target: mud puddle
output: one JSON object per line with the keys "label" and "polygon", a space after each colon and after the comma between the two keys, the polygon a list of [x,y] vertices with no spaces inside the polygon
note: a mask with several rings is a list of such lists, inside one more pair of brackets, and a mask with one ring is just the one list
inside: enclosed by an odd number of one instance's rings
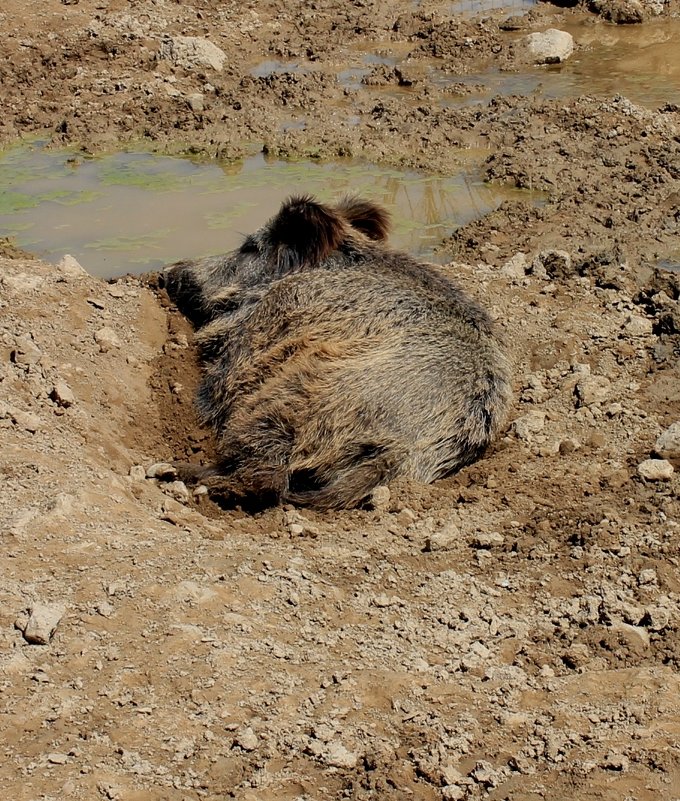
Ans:
{"label": "mud puddle", "polygon": [[269,161],[259,154],[238,165],[202,162],[131,151],[94,159],[35,146],[10,149],[0,159],[0,235],[12,236],[17,244],[55,262],[65,253],[72,253],[92,274],[105,277],[154,269],[174,260],[224,252],[239,245],[244,235],[260,226],[290,193],[312,193],[323,201],[332,201],[346,193],[356,193],[381,203],[393,214],[393,244],[420,256],[433,258],[436,246],[456,228],[495,209],[504,200],[528,195],[508,188],[485,185],[475,174],[473,164],[487,154],[468,154],[460,172],[448,178],[354,162],[324,164]]}
{"label": "mud puddle", "polygon": [[[453,87],[461,87],[463,91],[442,101],[444,105],[458,106],[485,103],[493,96],[526,96],[534,93],[547,98],[566,98],[584,95],[599,96],[623,95],[633,102],[651,109],[680,101],[680,20],[667,20],[651,22],[644,26],[610,26],[600,22],[583,21],[560,24],[561,28],[571,33],[577,46],[575,54],[564,64],[544,67],[530,67],[518,72],[495,70],[462,75],[447,69],[442,60],[431,60],[426,80],[446,93]],[[382,64],[398,66],[406,62],[396,54],[393,58],[382,57],[372,62],[366,57],[364,67],[349,73],[345,81],[355,88],[370,75],[370,67]],[[385,91],[389,94],[398,94],[407,101],[411,89],[387,85]],[[413,91],[414,102],[418,95]]]}

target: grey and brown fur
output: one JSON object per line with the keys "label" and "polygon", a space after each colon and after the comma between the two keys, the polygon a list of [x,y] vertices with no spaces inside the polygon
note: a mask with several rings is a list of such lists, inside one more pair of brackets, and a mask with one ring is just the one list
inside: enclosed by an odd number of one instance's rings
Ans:
{"label": "grey and brown fur", "polygon": [[442,269],[387,248],[388,214],[370,202],[351,198],[332,208],[307,197],[294,197],[285,202],[276,216],[231,254],[172,265],[163,276],[169,296],[194,325],[204,373],[198,396],[199,415],[216,430],[218,458],[214,464],[195,471],[194,478],[223,475],[236,495],[263,495],[324,510],[357,506],[377,486],[403,475],[428,484],[477,459],[502,426],[510,399],[509,366],[489,315],[457,286]]}

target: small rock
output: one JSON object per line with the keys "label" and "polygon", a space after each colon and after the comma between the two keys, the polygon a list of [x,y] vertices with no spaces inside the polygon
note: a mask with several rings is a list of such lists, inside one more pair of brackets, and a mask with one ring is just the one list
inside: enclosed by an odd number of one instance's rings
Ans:
{"label": "small rock", "polygon": [[499,533],[495,532],[481,532],[473,536],[471,543],[472,547],[480,549],[490,549],[495,546],[499,546],[503,545],[505,541],[503,536]]}
{"label": "small rock", "polygon": [[172,464],[165,462],[158,462],[160,463],[155,463],[148,467],[146,471],[146,478],[153,478],[163,480],[175,479],[177,475],[177,470]]}
{"label": "small rock", "polygon": [[12,409],[10,413],[11,418],[15,425],[22,429],[27,431],[30,433],[34,433],[40,429],[42,425],[42,422],[39,416],[35,414],[35,413]]}
{"label": "small rock", "polygon": [[648,568],[640,571],[638,578],[638,586],[652,585],[656,585],[658,583],[657,572],[652,568]]}
{"label": "small rock", "polygon": [[511,279],[521,279],[525,277],[528,267],[528,263],[526,258],[526,254],[522,252],[518,252],[503,265],[500,270],[500,274]]}
{"label": "small rock", "polygon": [[536,434],[543,430],[546,416],[544,411],[533,410],[513,421],[512,425],[512,429],[516,436],[520,439],[527,442],[531,442]]}
{"label": "small rock", "polygon": [[395,595],[391,597],[385,594],[381,594],[373,597],[372,602],[377,608],[387,608],[391,606],[399,606],[403,605],[403,601]]}
{"label": "small rock", "polygon": [[461,530],[454,524],[450,524],[445,528],[435,532],[425,539],[424,552],[433,552],[447,550],[453,547],[457,543],[461,541]]}
{"label": "small rock", "polygon": [[59,271],[61,280],[70,279],[81,279],[87,276],[87,272],[73,256],[69,254],[65,254],[57,264],[55,268]]}
{"label": "small rock", "polygon": [[75,401],[75,397],[74,394],[68,385],[64,381],[59,381],[54,384],[54,386],[49,396],[60,406],[66,408],[72,406]]}
{"label": "small rock", "polygon": [[194,113],[199,113],[204,111],[204,95],[200,93],[195,93],[188,95],[187,100],[189,106]]}
{"label": "small rock", "polygon": [[65,765],[68,761],[68,755],[61,753],[51,753],[47,755],[47,759],[48,763],[58,765]]}
{"label": "small rock", "polygon": [[624,772],[628,770],[630,766],[630,760],[625,756],[619,753],[609,752],[604,758],[602,765],[604,769]]}
{"label": "small rock", "polygon": [[110,618],[114,611],[114,607],[106,601],[101,601],[96,605],[95,610],[99,615],[106,618]]}
{"label": "small rock", "polygon": [[669,480],[672,476],[674,471],[673,465],[668,461],[664,459],[647,459],[639,464],[637,472],[643,478],[650,481]]}
{"label": "small rock", "polygon": [[119,283],[115,283],[107,285],[107,288],[109,295],[115,298],[120,299],[124,298],[126,294],[125,286]]}
{"label": "small rock", "polygon": [[146,477],[146,471],[143,466],[139,465],[134,465],[130,467],[129,474],[130,478],[134,481],[143,481]]}
{"label": "small rock", "polygon": [[589,375],[578,381],[575,388],[578,407],[589,406],[599,404],[606,400],[609,394],[611,386],[609,381],[605,376]]}
{"label": "small rock", "polygon": [[452,784],[450,785],[444,785],[441,789],[441,794],[443,801],[460,801],[466,797],[467,797],[467,788]]}
{"label": "small rock", "polygon": [[166,59],[177,65],[189,70],[207,67],[221,73],[228,56],[218,47],[207,39],[198,37],[176,36],[165,39],[161,44],[159,52],[160,58]]}
{"label": "small rock", "polygon": [[13,362],[21,366],[27,366],[37,364],[42,360],[42,352],[29,334],[16,337],[16,347],[11,356]]}
{"label": "small rock", "polygon": [[407,508],[403,508],[396,516],[397,522],[401,525],[407,528],[412,525],[416,521],[416,517],[415,513],[411,510]]}
{"label": "small rock", "polygon": [[391,498],[391,494],[388,486],[384,485],[380,485],[375,488],[369,497],[369,505],[376,510],[383,510],[388,508]]}
{"label": "small rock", "polygon": [[564,279],[570,278],[573,273],[571,256],[567,251],[555,249],[548,249],[541,252],[533,259],[530,270],[533,275],[539,278]]}
{"label": "small rock", "polygon": [[341,768],[353,768],[357,765],[358,758],[356,754],[350,751],[340,742],[336,740],[329,743],[323,750],[321,756],[324,762],[330,766]]}
{"label": "small rock", "polygon": [[251,727],[248,727],[237,733],[235,740],[235,744],[242,748],[245,751],[254,751],[258,745],[258,738]]}
{"label": "small rock", "polygon": [[657,439],[654,448],[655,453],[664,459],[680,459],[680,422],[675,422],[660,435]]}
{"label": "small rock", "polygon": [[44,645],[48,644],[65,612],[65,605],[52,603],[48,604],[36,603],[30,609],[27,621],[20,620],[15,624],[23,633],[24,638],[28,643]]}
{"label": "small rock", "polygon": [[185,483],[179,480],[175,480],[163,486],[164,491],[168,492],[173,497],[177,500],[182,502],[188,500],[190,496],[190,493]]}
{"label": "small rock", "polygon": [[574,49],[574,38],[567,32],[556,29],[549,29],[543,32],[532,33],[524,38],[529,52],[535,64],[550,64],[561,63],[570,57]]}
{"label": "small rock", "polygon": [[651,335],[653,330],[653,325],[651,320],[640,315],[630,315],[624,324],[623,329],[625,334],[632,337],[639,337]]}
{"label": "small rock", "polygon": [[121,341],[111,327],[103,327],[94,333],[94,340],[99,346],[100,352],[105,353],[113,349],[117,349],[121,347]]}

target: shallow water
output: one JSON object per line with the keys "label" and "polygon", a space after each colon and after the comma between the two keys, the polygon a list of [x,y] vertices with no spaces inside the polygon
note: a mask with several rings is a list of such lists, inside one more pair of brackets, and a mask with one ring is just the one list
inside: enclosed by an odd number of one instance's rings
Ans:
{"label": "shallow water", "polygon": [[488,212],[507,199],[532,196],[502,187],[487,186],[475,177],[470,165],[451,177],[431,176],[412,171],[401,171],[353,161],[326,164],[267,161],[261,155],[247,159],[241,165],[200,162],[145,153],[121,153],[91,160],[66,152],[47,151],[37,146],[14,148],[0,157],[0,235],[12,235],[19,245],[55,262],[65,253],[73,254],[89,272],[104,277],[147,271],[176,260],[224,252],[238,246],[245,235],[263,224],[290,193],[311,193],[328,203],[349,192],[381,202],[393,215],[394,231],[391,241],[394,246],[431,259],[436,245],[457,227]]}
{"label": "shallow water", "polygon": [[[615,26],[600,22],[575,22],[559,26],[573,35],[578,49],[565,64],[539,67],[529,66],[521,72],[502,72],[498,71],[461,75],[446,71],[439,60],[432,60],[429,78],[434,84],[443,87],[460,84],[476,88],[469,94],[445,100],[444,105],[460,106],[487,102],[493,96],[529,95],[533,93],[546,98],[565,98],[586,95],[604,96],[623,95],[636,104],[655,109],[667,103],[680,103],[680,19],[647,22],[644,26]],[[409,89],[400,89],[401,96],[408,99]],[[394,87],[385,87],[386,93],[395,93]]]}

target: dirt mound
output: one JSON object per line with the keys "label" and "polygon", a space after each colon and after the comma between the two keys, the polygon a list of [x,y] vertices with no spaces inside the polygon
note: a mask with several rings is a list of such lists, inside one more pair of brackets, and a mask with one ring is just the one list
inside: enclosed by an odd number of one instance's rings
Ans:
{"label": "dirt mound", "polygon": [[[509,432],[483,461],[432,487],[396,484],[380,510],[321,515],[290,508],[245,514],[142,477],[148,463],[170,457],[204,458],[211,445],[205,431],[196,430],[191,401],[197,374],[186,324],[135,278],[104,285],[67,261],[57,268],[19,259],[2,261],[2,379],[0,383],[3,538],[1,598],[6,751],[0,786],[76,797],[159,798],[286,797],[323,792],[325,797],[526,798],[546,787],[555,798],[578,786],[579,797],[670,798],[666,789],[680,778],[674,751],[678,693],[680,589],[675,562],[679,544],[677,475],[653,483],[637,474],[662,429],[680,417],[674,370],[654,363],[653,308],[635,305],[622,289],[598,288],[592,277],[503,276],[493,266],[451,266],[468,290],[483,297],[505,328],[516,361],[517,406]],[[46,606],[60,609],[58,629],[47,646],[28,645],[19,627]]]}

